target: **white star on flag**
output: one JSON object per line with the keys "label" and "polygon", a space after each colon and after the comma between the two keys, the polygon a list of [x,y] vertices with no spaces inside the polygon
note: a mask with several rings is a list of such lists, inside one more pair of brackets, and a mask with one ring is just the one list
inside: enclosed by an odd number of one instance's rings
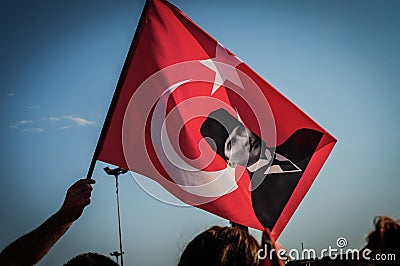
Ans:
{"label": "white star on flag", "polygon": [[244,62],[234,55],[230,55],[225,48],[219,43],[217,43],[216,50],[216,57],[205,60],[199,61],[204,65],[212,70],[216,72],[214,83],[211,94],[212,96],[218,89],[226,80],[230,80],[229,81],[243,89],[243,85],[237,72],[236,66]]}

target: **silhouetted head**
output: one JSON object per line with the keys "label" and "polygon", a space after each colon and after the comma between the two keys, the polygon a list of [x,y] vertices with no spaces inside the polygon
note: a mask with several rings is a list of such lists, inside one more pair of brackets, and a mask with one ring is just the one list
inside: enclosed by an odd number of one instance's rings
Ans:
{"label": "silhouetted head", "polygon": [[258,265],[260,261],[258,255],[258,251],[260,247],[259,243],[247,232],[237,227],[226,227],[214,226],[197,236],[187,245],[181,256],[178,266],[205,266],[254,266]]}
{"label": "silhouetted head", "polygon": [[110,258],[106,256],[96,253],[88,252],[90,253],[86,253],[78,255],[67,262],[64,266],[117,266],[119,265]]}
{"label": "silhouetted head", "polygon": [[400,252],[400,222],[386,216],[378,216],[374,218],[374,223],[375,229],[368,236],[366,240],[368,241],[366,248],[367,248],[373,251],[382,252]]}

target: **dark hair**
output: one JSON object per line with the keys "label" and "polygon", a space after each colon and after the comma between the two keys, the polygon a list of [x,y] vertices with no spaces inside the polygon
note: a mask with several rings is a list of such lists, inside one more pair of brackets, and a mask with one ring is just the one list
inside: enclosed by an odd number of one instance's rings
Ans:
{"label": "dark hair", "polygon": [[399,252],[400,250],[400,222],[386,216],[378,216],[374,218],[374,222],[375,230],[370,233],[367,237],[367,244],[366,248],[367,248],[373,251],[382,252],[392,252],[390,251]]}
{"label": "dark hair", "polygon": [[260,261],[258,255],[258,251],[260,247],[259,243],[247,232],[237,227],[226,227],[214,226],[198,235],[187,245],[181,256],[178,266],[195,266],[199,265],[204,266],[254,266],[259,265]]}
{"label": "dark hair", "polygon": [[110,258],[101,254],[89,252],[82,254],[78,255],[67,262],[64,266],[116,266],[119,265]]}
{"label": "dark hair", "polygon": [[218,154],[225,160],[226,160],[224,149],[225,142],[229,135],[233,130],[236,126],[242,126],[244,125],[235,118],[224,109],[220,108],[210,113],[200,128],[200,132],[214,151]]}

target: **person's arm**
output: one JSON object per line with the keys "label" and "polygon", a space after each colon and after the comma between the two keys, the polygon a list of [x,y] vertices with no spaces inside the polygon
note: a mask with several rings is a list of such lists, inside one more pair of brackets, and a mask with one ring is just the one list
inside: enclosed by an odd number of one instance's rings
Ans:
{"label": "person's arm", "polygon": [[16,265],[20,266],[27,265],[34,265],[45,255],[65,232],[69,229],[73,222],[81,216],[85,207],[90,204],[90,200],[92,189],[92,185],[96,182],[92,179],[81,179],[72,185],[68,190],[62,206],[58,211],[37,228],[16,240],[2,251],[0,254],[0,265],[5,266],[9,266]]}

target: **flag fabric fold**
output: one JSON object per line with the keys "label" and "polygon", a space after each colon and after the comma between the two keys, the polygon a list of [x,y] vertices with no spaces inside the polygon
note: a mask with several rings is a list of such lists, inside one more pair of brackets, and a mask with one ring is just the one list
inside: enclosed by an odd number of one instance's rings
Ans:
{"label": "flag fabric fold", "polygon": [[153,179],[182,201],[243,225],[262,230],[269,227],[274,238],[278,237],[302,200],[328,157],[337,140],[280,93],[236,56],[199,27],[176,7],[164,0],[152,0],[147,2],[124,66],[95,154],[95,159],[116,165]]}

